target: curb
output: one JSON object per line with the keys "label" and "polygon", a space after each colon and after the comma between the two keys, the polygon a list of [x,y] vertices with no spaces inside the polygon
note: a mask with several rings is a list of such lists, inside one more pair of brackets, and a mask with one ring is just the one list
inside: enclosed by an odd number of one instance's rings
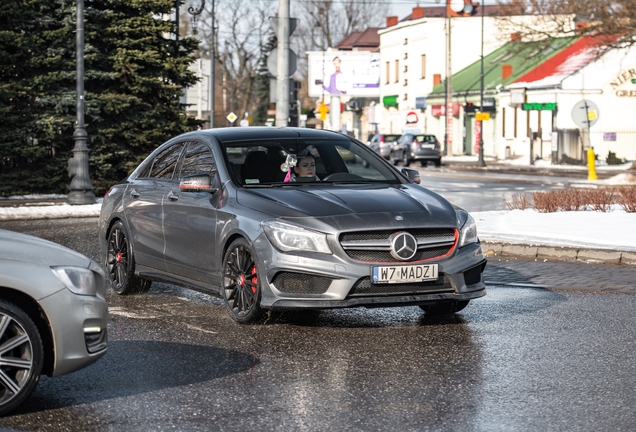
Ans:
{"label": "curb", "polygon": [[537,260],[574,261],[620,265],[636,265],[636,253],[632,252],[559,246],[551,246],[527,244],[507,242],[487,241],[482,241],[482,248],[487,257],[499,256],[504,257],[519,257]]}

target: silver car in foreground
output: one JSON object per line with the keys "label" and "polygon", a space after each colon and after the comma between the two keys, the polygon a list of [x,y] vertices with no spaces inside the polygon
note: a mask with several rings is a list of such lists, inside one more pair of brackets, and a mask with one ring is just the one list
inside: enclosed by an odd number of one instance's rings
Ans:
{"label": "silver car in foreground", "polygon": [[80,254],[62,246],[39,238],[0,229],[0,416],[8,413],[25,400],[35,387],[41,374],[57,376],[72,372],[91,364],[107,352],[107,331],[108,313],[105,298],[105,273],[99,264]]}
{"label": "silver car in foreground", "polygon": [[[313,309],[364,306],[368,307],[418,305],[427,313],[452,313],[463,309],[469,301],[486,295],[482,274],[486,261],[477,236],[475,222],[467,212],[454,206],[440,196],[411,181],[419,177],[417,170],[397,169],[361,142],[334,132],[307,129],[250,127],[206,130],[183,134],[158,147],[133,173],[106,193],[101,210],[99,232],[102,258],[115,292],[122,294],[147,292],[152,280],[166,281],[222,297],[232,319],[242,323],[256,321],[265,310]],[[310,176],[301,177],[305,163],[315,167]],[[288,169],[298,173],[289,181]]]}

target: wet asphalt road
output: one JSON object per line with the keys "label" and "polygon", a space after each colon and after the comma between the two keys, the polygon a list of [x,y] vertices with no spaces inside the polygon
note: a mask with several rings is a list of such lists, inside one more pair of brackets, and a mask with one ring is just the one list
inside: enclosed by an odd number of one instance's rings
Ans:
{"label": "wet asphalt road", "polygon": [[[109,352],[103,359],[83,370],[57,378],[43,377],[31,398],[17,412],[0,420],[0,427],[18,430],[143,430],[309,430],[560,431],[632,431],[636,423],[635,400],[636,362],[633,316],[636,304],[635,295],[489,286],[488,294],[451,319],[430,320],[416,307],[385,309],[349,309],[273,316],[264,326],[238,326],[229,317],[218,299],[165,284],[154,284],[149,294],[122,298],[110,293]],[[97,259],[96,218],[21,222],[0,222],[0,227],[30,233],[59,242]],[[613,270],[621,266],[607,266],[609,278]],[[584,263],[577,272],[587,271]]]}

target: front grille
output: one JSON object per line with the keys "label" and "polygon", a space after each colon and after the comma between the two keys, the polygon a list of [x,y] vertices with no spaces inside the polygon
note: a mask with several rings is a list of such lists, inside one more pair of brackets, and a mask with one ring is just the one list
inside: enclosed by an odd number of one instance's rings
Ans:
{"label": "front grille", "polygon": [[452,280],[447,274],[442,274],[437,280],[433,281],[414,283],[390,284],[373,284],[368,276],[358,280],[350,291],[347,297],[383,296],[398,295],[403,295],[418,294],[436,292],[450,292],[454,291]]}
{"label": "front grille", "polygon": [[272,280],[272,284],[281,292],[299,294],[324,294],[329,288],[333,279],[309,274],[289,272],[278,272]]}
{"label": "front grille", "polygon": [[404,230],[386,230],[359,232],[350,232],[341,234],[339,240],[346,254],[351,258],[358,261],[385,262],[402,262],[395,259],[391,254],[390,236],[399,231],[407,231],[414,236],[418,243],[418,250],[410,261],[418,261],[431,259],[446,255],[451,252],[455,245],[456,239],[456,230],[452,228],[435,228],[431,229],[420,228]]}

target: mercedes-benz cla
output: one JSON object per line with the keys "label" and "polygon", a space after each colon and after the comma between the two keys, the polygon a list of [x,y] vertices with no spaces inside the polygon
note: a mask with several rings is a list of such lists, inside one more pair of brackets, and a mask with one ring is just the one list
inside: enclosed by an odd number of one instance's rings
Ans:
{"label": "mercedes-benz cla", "polygon": [[358,140],[336,133],[309,129],[252,127],[205,130],[183,134],[159,146],[125,179],[111,188],[104,197],[99,224],[101,254],[115,293],[124,294],[147,292],[152,281],[165,281],[222,297],[231,317],[242,324],[259,319],[265,310],[314,309],[365,306],[369,307],[417,305],[429,313],[452,313],[463,309],[469,301],[486,295],[482,274],[486,262],[472,217],[465,211],[450,204],[447,200],[413,182],[420,177],[416,170],[398,170]]}

